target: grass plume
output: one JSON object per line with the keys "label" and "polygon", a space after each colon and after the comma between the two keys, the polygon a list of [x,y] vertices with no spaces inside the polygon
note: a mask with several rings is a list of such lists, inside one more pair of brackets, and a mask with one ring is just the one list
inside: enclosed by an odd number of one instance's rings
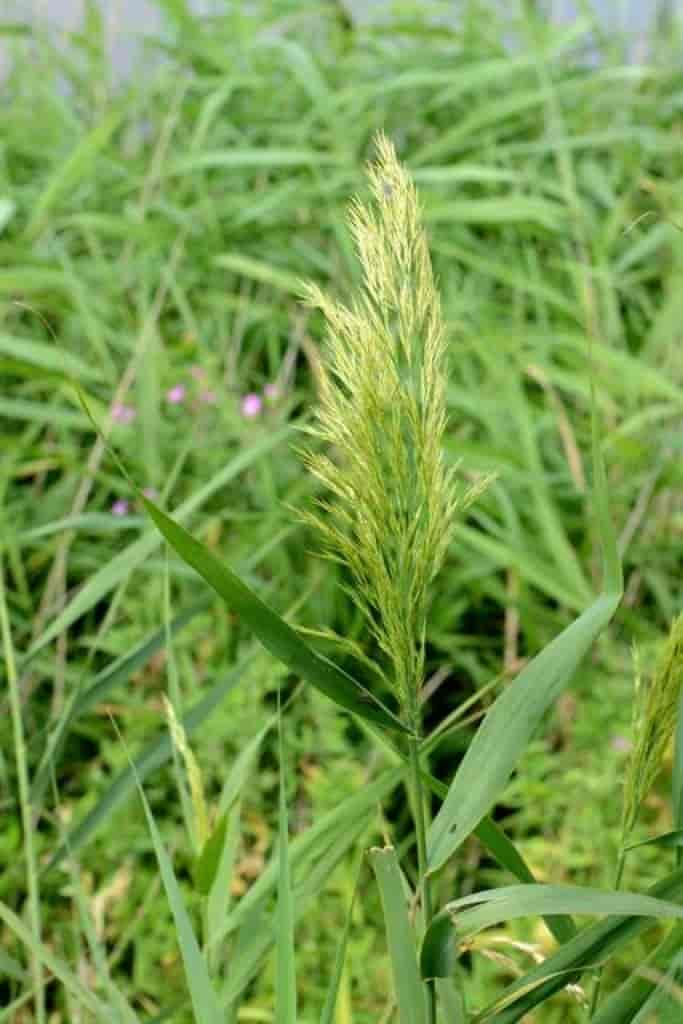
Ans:
{"label": "grass plume", "polygon": [[636,658],[636,689],[633,724],[634,746],[626,774],[622,834],[627,837],[634,825],[639,811],[661,768],[663,758],[674,733],[680,691],[683,684],[683,615],[679,615],[672,624],[669,635],[658,656],[648,683],[643,681],[639,665]]}
{"label": "grass plume", "polygon": [[349,567],[355,584],[353,594],[391,668],[392,681],[409,723],[418,728],[418,694],[424,670],[424,649],[430,585],[441,565],[453,533],[456,508],[473,496],[472,491],[458,495],[454,470],[445,465],[441,446],[446,423],[446,347],[443,321],[415,187],[398,161],[392,143],[381,134],[376,138],[377,160],[367,169],[373,203],[352,202],[349,221],[363,275],[362,289],[347,307],[312,285],[306,286],[307,303],[321,310],[327,322],[327,355],[321,375],[320,402],[311,432],[330,453],[306,452],[307,464],[329,493],[308,518],[322,535],[328,554]]}

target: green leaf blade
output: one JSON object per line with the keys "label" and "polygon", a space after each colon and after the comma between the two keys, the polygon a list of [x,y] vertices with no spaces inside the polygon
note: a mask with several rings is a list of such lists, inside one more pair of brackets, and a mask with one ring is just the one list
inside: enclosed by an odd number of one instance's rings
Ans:
{"label": "green leaf blade", "polygon": [[489,811],[507,783],[518,760],[546,711],[566,687],[580,661],[596,637],[612,617],[621,598],[613,595],[602,595],[588,609],[532,660],[495,702],[478,730],[459,767],[446,799],[430,828],[428,836],[428,859],[430,871],[437,871],[457,849]]}
{"label": "green leaf blade", "polygon": [[401,1024],[426,1024],[426,1010],[425,989],[419,974],[416,953],[415,938],[408,914],[408,908],[399,866],[395,851],[391,846],[383,849],[375,848],[370,851],[369,857],[379,885],[396,994]]}
{"label": "green leaf blade", "polygon": [[279,798],[279,870],[276,937],[276,991],[275,1024],[297,1024],[297,999],[294,927],[295,919],[289,857],[289,832],[286,790],[284,747],[282,733],[282,723],[280,717],[279,728],[279,749],[280,771]]}
{"label": "green leaf blade", "polygon": [[407,728],[373,696],[346,673],[327,659],[314,652],[285,621],[267,605],[238,577],[182,527],[153,503],[143,496],[144,505],[159,531],[185,562],[197,571],[233,611],[237,612],[249,626],[266,649],[299,676],[314,686],[341,707],[387,729],[408,732]]}

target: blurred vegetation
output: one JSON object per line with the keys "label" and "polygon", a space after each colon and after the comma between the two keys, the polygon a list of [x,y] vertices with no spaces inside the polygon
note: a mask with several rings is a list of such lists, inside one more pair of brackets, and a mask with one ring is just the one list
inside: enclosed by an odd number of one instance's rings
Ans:
{"label": "blurred vegetation", "polygon": [[[83,31],[61,48],[39,30],[4,27],[14,58],[0,106],[0,395],[3,570],[34,790],[36,856],[44,867],[68,830],[93,810],[128,761],[111,716],[134,755],[165,730],[162,694],[186,712],[253,649],[250,636],[161,545],[115,465],[97,441],[71,382],[81,383],[137,484],[156,490],[170,509],[187,504],[185,523],[296,624],[370,644],[361,618],[290,507],[308,507],[315,488],[293,447],[315,401],[322,321],[298,302],[302,277],[345,297],[358,273],[344,219],[378,127],[392,139],[420,189],[449,332],[448,455],[472,478],[495,471],[496,480],[459,530],[438,583],[428,634],[430,728],[492,680],[492,688],[472,704],[473,721],[508,678],[590,601],[598,570],[586,460],[590,440],[589,370],[595,369],[612,508],[624,561],[627,594],[616,620],[535,743],[497,814],[542,880],[610,885],[620,836],[620,800],[633,693],[632,641],[649,657],[682,605],[683,222],[680,34],[655,38],[646,64],[626,64],[620,41],[595,35],[587,18],[557,29],[526,13],[503,26],[489,4],[471,3],[456,29],[430,19],[428,7],[404,8],[384,23],[356,26],[336,3],[259,0],[202,20],[168,0],[172,34],[145,44],[134,79],[114,85],[101,22],[92,4]],[[47,943],[88,982],[92,955],[80,905],[84,896],[111,970],[137,1010],[152,1017],[183,996],[182,969],[140,804],[132,789],[66,861],[40,874],[42,927]],[[367,781],[378,756],[356,725],[308,689],[292,702],[285,724],[291,829],[294,835]],[[290,695],[295,682],[259,655],[191,739],[210,793],[218,794],[234,757],[274,711],[278,684]],[[297,929],[301,1020],[317,1020],[354,880],[354,859],[346,856]],[[366,873],[354,914],[345,984],[356,1024],[381,1020],[390,986],[377,894]],[[276,830],[278,767],[276,739],[269,735],[244,793],[233,892],[243,892],[268,861]],[[0,897],[19,911],[26,899],[11,723],[4,694],[0,729]],[[190,871],[190,851],[172,765],[148,775],[145,790],[181,879]],[[504,878],[474,840],[438,882],[443,899]],[[671,854],[646,847],[628,861],[624,883],[642,889],[660,876]],[[516,967],[510,962],[473,954],[468,966],[479,1002]],[[271,1020],[272,972],[253,981],[242,1020]],[[451,734],[435,755],[435,774],[450,779],[468,732]],[[398,796],[373,827],[402,843],[408,814]],[[46,994],[55,1022],[80,1019],[54,984]],[[658,789],[648,799],[649,829],[665,831],[670,819]],[[572,1021],[576,1003],[561,995],[538,1021]],[[504,935],[549,946],[545,930],[521,923]],[[76,708],[55,758],[45,752],[72,707]],[[22,987],[9,973],[0,990],[9,1002]],[[159,639],[132,664],[124,660],[160,630]],[[22,959],[8,932],[0,932],[9,955]],[[194,617],[180,628],[168,622],[190,608]]]}

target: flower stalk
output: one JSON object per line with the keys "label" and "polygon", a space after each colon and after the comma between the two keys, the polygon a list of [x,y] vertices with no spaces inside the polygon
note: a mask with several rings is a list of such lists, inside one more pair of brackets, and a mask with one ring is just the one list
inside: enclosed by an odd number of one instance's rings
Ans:
{"label": "flower stalk", "polygon": [[[457,512],[480,492],[481,485],[461,492],[456,484],[456,468],[446,465],[442,449],[446,420],[446,344],[444,327],[416,190],[389,141],[381,134],[376,141],[377,161],[368,168],[371,202],[352,202],[349,222],[362,272],[362,286],[348,306],[309,284],[304,290],[308,304],[322,311],[327,324],[326,355],[321,369],[319,404],[313,425],[306,430],[319,443],[302,455],[325,492],[314,511],[303,516],[321,535],[327,557],[343,564],[351,576],[350,596],[361,611],[381,654],[381,674],[398,699],[403,720],[414,734],[410,744],[410,770],[419,866],[419,886],[425,927],[431,919],[431,900],[427,875],[425,801],[420,768],[419,739],[422,733],[420,694],[425,672],[425,648],[431,584],[442,564],[453,535]],[[435,1019],[434,992],[429,985],[429,1022]]]}

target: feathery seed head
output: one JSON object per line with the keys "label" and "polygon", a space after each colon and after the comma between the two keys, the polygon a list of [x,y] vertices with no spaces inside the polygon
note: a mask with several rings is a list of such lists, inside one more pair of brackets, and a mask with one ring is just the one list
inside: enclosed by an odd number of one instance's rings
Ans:
{"label": "feathery seed head", "polygon": [[643,682],[639,664],[640,656],[636,651],[636,688],[633,719],[633,749],[626,774],[622,833],[626,837],[635,823],[638,813],[661,768],[663,758],[674,732],[681,688],[683,684],[683,614],[672,623],[668,638],[662,647],[656,660],[654,670],[648,682]]}
{"label": "feathery seed head", "polygon": [[441,565],[452,534],[456,507],[471,495],[456,496],[454,472],[444,465],[442,442],[446,421],[445,392],[446,371],[443,323],[416,191],[389,141],[381,134],[377,141],[377,160],[368,170],[373,203],[351,202],[349,221],[363,275],[362,290],[347,307],[310,284],[304,290],[308,304],[321,310],[327,323],[327,357],[321,370],[319,406],[314,426],[308,429],[328,450],[328,454],[304,452],[305,461],[329,494],[318,503],[318,511],[304,517],[320,531],[328,553],[349,567],[354,581],[354,595],[390,665],[392,679],[406,715],[415,723],[423,671],[429,585]]}
{"label": "feathery seed head", "polygon": [[209,816],[204,793],[204,786],[201,770],[194,754],[189,744],[183,724],[179,720],[170,701],[164,695],[163,700],[164,708],[173,745],[176,750],[183,760],[187,774],[194,817],[194,840],[198,852],[202,849],[209,836]]}

